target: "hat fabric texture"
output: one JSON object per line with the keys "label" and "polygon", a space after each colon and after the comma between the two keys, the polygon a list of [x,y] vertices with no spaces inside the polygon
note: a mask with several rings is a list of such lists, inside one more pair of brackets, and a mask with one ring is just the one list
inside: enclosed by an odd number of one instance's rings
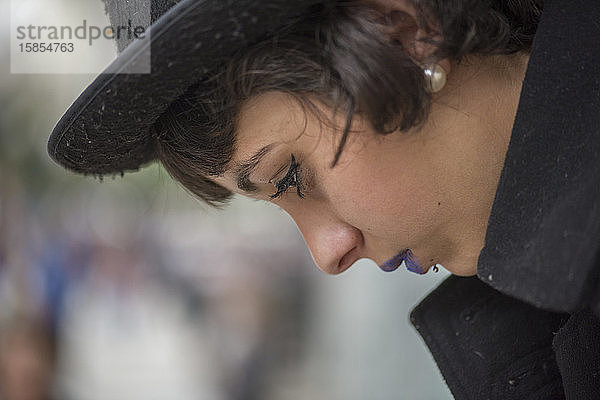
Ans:
{"label": "hat fabric texture", "polygon": [[[147,28],[144,38],[129,40],[125,34],[117,43],[119,55],[80,95],[61,118],[51,133],[48,143],[48,153],[59,164],[77,173],[97,175],[112,175],[138,169],[155,159],[155,142],[152,126],[171,103],[184,93],[187,88],[205,78],[239,51],[266,38],[305,15],[314,5],[335,2],[309,0],[105,0],[106,9],[113,26],[126,25],[128,20]],[[150,59],[151,73],[129,73],[140,70]],[[150,8],[150,27],[141,20],[140,15],[147,15]]]}

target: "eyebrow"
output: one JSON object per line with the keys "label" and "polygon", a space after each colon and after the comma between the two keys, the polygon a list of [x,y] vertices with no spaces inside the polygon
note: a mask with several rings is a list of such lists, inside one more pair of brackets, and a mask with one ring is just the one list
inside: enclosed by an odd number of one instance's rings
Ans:
{"label": "eyebrow", "polygon": [[264,146],[248,159],[240,162],[235,168],[235,172],[237,187],[242,190],[249,193],[256,192],[258,189],[254,183],[250,181],[250,176],[264,157],[277,145],[272,143],[271,144]]}

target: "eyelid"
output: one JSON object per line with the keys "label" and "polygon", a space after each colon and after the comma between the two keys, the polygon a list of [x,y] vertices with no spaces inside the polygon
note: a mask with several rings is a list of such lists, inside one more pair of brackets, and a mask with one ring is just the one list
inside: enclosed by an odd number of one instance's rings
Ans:
{"label": "eyelid", "polygon": [[[288,168],[289,168],[290,164],[289,163],[281,166],[275,173],[268,181],[268,183],[273,184],[274,184],[274,182],[280,174]],[[282,177],[280,180],[283,179]]]}
{"label": "eyelid", "polygon": [[[275,200],[285,193],[291,188],[296,188],[296,191],[299,198],[304,198],[302,181],[302,176],[301,171],[305,171],[301,167],[301,163],[296,160],[294,155],[292,152],[290,162],[287,166],[288,170],[285,176],[273,184],[276,188],[276,192],[270,196],[270,200]],[[285,170],[285,166],[275,175],[276,176],[283,170]]]}
{"label": "eyelid", "polygon": [[[290,154],[291,158],[288,163],[283,165],[271,179],[269,182],[277,186],[282,183],[282,181],[287,178],[296,171],[299,165],[295,158],[294,154]],[[276,177],[282,173],[280,172],[288,170],[282,177],[275,181]]]}

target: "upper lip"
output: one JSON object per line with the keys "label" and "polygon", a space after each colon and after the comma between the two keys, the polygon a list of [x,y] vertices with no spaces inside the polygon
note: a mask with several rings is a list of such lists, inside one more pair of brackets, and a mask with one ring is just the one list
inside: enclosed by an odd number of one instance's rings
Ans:
{"label": "upper lip", "polygon": [[380,268],[385,271],[393,271],[399,267],[403,261],[405,250],[403,250],[398,253],[386,261],[380,264],[379,265]]}

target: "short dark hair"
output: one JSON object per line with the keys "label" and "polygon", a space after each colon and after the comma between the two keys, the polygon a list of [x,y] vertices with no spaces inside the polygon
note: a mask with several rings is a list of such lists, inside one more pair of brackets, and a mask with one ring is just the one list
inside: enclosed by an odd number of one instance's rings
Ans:
{"label": "short dark hair", "polygon": [[[277,35],[236,54],[227,64],[206,79],[191,86],[156,122],[157,156],[169,174],[194,195],[214,206],[226,203],[232,193],[209,178],[223,173],[227,168],[235,148],[236,119],[243,104],[250,99],[262,93],[277,91],[290,94],[306,109],[316,111],[314,99],[335,110],[345,113],[346,121],[337,151],[333,158],[332,167],[337,162],[345,143],[353,116],[360,114],[381,134],[407,130],[422,124],[428,116],[430,102],[421,67],[411,60],[400,43],[385,33],[387,15],[376,7],[360,1],[339,1],[335,7],[314,7],[301,19],[284,29]],[[443,39],[434,43],[437,48],[432,61],[447,58],[458,60],[469,54],[509,54],[530,49],[542,9],[542,0],[487,1],[483,0],[412,0],[419,14],[419,23]],[[438,23],[439,31],[433,32],[429,23],[433,16]]]}

